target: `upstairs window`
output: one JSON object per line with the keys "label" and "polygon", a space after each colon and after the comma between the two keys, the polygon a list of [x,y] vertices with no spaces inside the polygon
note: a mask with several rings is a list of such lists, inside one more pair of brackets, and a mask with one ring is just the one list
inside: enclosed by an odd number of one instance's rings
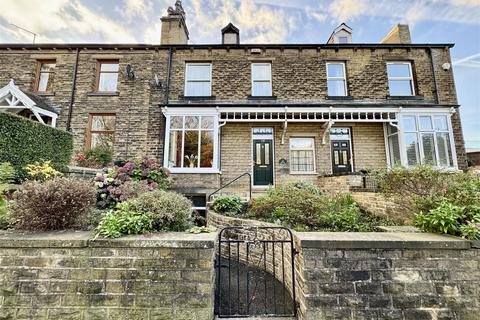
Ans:
{"label": "upstairs window", "polygon": [[347,96],[346,80],[345,63],[340,63],[334,62],[336,63],[327,63],[327,78],[328,96]]}
{"label": "upstairs window", "polygon": [[415,95],[411,63],[407,62],[392,62],[387,64],[387,69],[389,88],[390,96],[411,96]]}
{"label": "upstairs window", "polygon": [[99,60],[97,63],[96,89],[97,92],[116,92],[117,90],[118,75],[119,69],[119,64],[118,60]]}
{"label": "upstairs window", "polygon": [[186,63],[185,80],[185,96],[211,96],[211,63]]}
{"label": "upstairs window", "polygon": [[271,68],[271,63],[252,63],[251,67],[252,85],[252,96],[272,96],[272,91]]}
{"label": "upstairs window", "polygon": [[37,68],[36,85],[35,91],[42,93],[53,92],[53,86],[55,75],[56,60],[39,60]]}
{"label": "upstairs window", "polygon": [[89,148],[100,147],[104,148],[113,149],[115,129],[115,123],[116,121],[115,114],[90,114],[89,119],[87,135],[87,147]]}
{"label": "upstairs window", "polygon": [[307,137],[303,138],[290,138],[290,173],[296,173],[300,174],[315,173],[315,157],[314,142],[314,138]]}

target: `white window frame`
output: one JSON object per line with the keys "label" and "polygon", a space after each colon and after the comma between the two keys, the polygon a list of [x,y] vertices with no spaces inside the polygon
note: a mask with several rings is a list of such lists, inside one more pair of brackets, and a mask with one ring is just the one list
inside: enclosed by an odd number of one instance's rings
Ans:
{"label": "white window frame", "polygon": [[[458,170],[458,164],[457,160],[456,147],[453,134],[453,127],[451,121],[451,113],[441,112],[430,112],[405,113],[398,114],[399,121],[397,125],[398,127],[398,135],[400,151],[401,165],[407,168],[412,168],[415,166],[409,166],[408,163],[405,145],[404,133],[416,133],[417,137],[418,152],[420,163],[417,164],[423,163],[424,159],[423,143],[421,140],[421,133],[433,133],[435,149],[435,154],[437,161],[437,165],[434,167],[445,170]],[[438,152],[436,132],[448,133],[451,151],[452,165],[447,167],[438,165],[439,154]],[[417,132],[411,131],[405,131],[404,124],[402,120],[404,116],[414,116],[417,128]],[[434,116],[445,116],[447,120],[447,130],[435,130]],[[420,129],[420,125],[419,120],[421,116],[430,116],[432,120],[432,130],[425,131]],[[388,139],[385,139],[387,154],[388,165],[391,169],[394,165],[388,154]],[[386,138],[387,129],[385,126],[384,130]],[[391,124],[385,124],[386,127]]]}
{"label": "white window frame", "polygon": [[[347,83],[346,78],[346,66],[345,62],[335,62],[331,61],[333,62],[327,62],[326,65],[327,85],[327,96],[328,94],[328,81],[331,80],[342,80],[344,84],[344,94],[342,95],[338,95],[339,97],[348,95]],[[328,66],[334,64],[341,64],[343,68],[343,77],[339,77],[329,76],[328,71]]]}
{"label": "white window frame", "polygon": [[[188,88],[187,84],[193,82],[209,82],[209,91],[207,96],[211,96],[212,94],[212,64],[210,63],[200,63],[202,62],[196,63],[192,63],[189,62],[185,63],[185,72],[184,79],[185,77],[184,88],[184,95],[188,97],[193,97],[197,96],[198,97],[202,97],[203,95],[202,96],[198,95],[194,95],[188,92],[187,89]],[[209,68],[209,79],[199,80],[189,80],[187,76],[188,74],[188,70],[189,66],[208,66]]]}
{"label": "white window frame", "polygon": [[[403,96],[415,96],[416,94],[415,89],[415,85],[413,77],[413,71],[411,62],[405,61],[390,61],[392,62],[387,62],[387,80],[389,87],[389,95],[394,97]],[[410,81],[411,93],[410,95],[392,95],[390,90],[390,86],[389,84],[390,80],[408,80]],[[409,69],[410,77],[390,77],[388,74],[388,65],[408,65]]]}
{"label": "white window frame", "polygon": [[[272,63],[270,62],[259,62],[257,63],[252,63],[251,66],[251,93],[252,97],[265,97],[272,96],[273,94],[272,74]],[[259,95],[255,94],[254,89],[254,83],[257,82],[267,82],[267,80],[255,80],[254,78],[254,74],[253,70],[255,66],[269,66],[270,70],[270,76],[268,81],[270,85],[270,90],[269,95]]]}
{"label": "white window frame", "polygon": [[[165,136],[164,159],[164,166],[172,173],[220,173],[219,166],[219,132],[218,113],[206,111],[207,112],[196,112],[194,113],[190,110],[185,110],[183,111],[178,111],[166,114],[166,127]],[[197,167],[193,168],[177,167],[169,167],[170,143],[170,123],[171,117],[176,116],[209,116],[214,117],[213,124],[214,122],[213,135],[214,142],[213,153],[213,164],[211,168],[205,168]],[[177,131],[181,131],[183,137],[185,130],[184,126],[182,129],[171,129]],[[184,155],[183,154],[184,150],[182,145],[182,164]],[[199,135],[199,139],[201,139],[201,135]],[[199,149],[201,147],[199,141]],[[182,137],[182,144],[184,139]]]}
{"label": "white window frame", "polygon": [[[307,136],[291,136],[293,137],[289,137],[289,146],[290,164],[289,168],[290,170],[290,174],[297,175],[317,174],[316,173],[316,162],[315,141],[315,137]],[[312,151],[313,153],[313,170],[311,171],[296,171],[292,169],[292,151]],[[311,149],[301,148],[292,148],[291,141],[292,143],[292,139],[311,139],[313,143],[312,142],[312,147]]]}

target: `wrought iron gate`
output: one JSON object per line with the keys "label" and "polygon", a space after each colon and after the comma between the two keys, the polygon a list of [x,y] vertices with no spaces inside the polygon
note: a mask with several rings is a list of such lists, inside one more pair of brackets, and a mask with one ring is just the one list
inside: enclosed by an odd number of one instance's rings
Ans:
{"label": "wrought iron gate", "polygon": [[295,274],[294,257],[295,253],[292,234],[289,229],[281,227],[227,227],[220,231],[217,261],[217,279],[215,299],[215,306],[216,314],[220,317],[241,317],[258,316],[281,317],[296,315],[295,289]]}

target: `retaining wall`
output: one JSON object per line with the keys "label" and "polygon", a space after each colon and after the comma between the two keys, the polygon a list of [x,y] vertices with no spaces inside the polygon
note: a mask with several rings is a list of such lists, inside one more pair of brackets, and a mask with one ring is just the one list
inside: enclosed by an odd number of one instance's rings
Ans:
{"label": "retaining wall", "polygon": [[[294,240],[298,253],[295,257],[296,298],[299,305],[299,318],[308,320],[329,319],[341,320],[346,319],[438,320],[442,319],[463,320],[476,320],[480,311],[480,250],[473,248],[471,242],[453,237],[421,233],[355,233],[333,232],[294,232]],[[226,226],[272,226],[272,224],[256,221],[222,216],[210,211],[207,215],[208,223],[220,228]]]}
{"label": "retaining wall", "polygon": [[127,237],[116,240],[92,240],[91,234],[84,232],[27,234],[3,232],[0,235],[0,319],[56,319],[61,320],[78,319],[85,320],[102,319],[121,320],[186,319],[213,319],[214,305],[214,249],[215,233],[195,235],[183,233],[169,233]]}

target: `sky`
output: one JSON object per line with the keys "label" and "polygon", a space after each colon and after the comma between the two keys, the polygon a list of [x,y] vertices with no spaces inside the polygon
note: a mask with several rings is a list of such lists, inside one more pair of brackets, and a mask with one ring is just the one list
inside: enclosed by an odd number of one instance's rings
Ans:
{"label": "sky", "polygon": [[[357,43],[378,43],[396,23],[409,23],[413,43],[456,43],[451,52],[465,140],[467,148],[480,148],[480,0],[191,0],[184,0],[183,5],[187,15],[187,23],[190,33],[190,44],[221,43],[220,29],[232,21],[240,30],[242,43],[325,43],[333,29],[343,21],[353,28],[353,41]],[[168,7],[174,5],[174,0],[0,0],[0,43],[27,43],[32,41],[32,35],[10,24],[14,24],[36,33],[36,43],[100,43],[141,43],[158,44],[160,40],[160,17],[165,14]]]}

